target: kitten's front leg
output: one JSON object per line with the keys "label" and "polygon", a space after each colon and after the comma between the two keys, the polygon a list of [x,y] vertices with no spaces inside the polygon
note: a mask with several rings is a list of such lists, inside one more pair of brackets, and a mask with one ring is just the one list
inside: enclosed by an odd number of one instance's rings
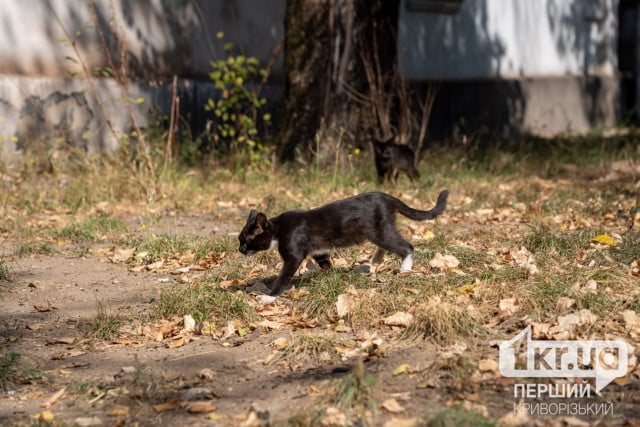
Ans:
{"label": "kitten's front leg", "polygon": [[273,283],[269,294],[272,296],[276,296],[280,295],[283,291],[289,288],[291,278],[293,277],[301,263],[303,259],[298,257],[289,258],[284,261],[284,264],[281,272],[277,279]]}
{"label": "kitten's front leg", "polygon": [[332,266],[328,251],[327,253],[319,253],[312,255],[312,257],[316,262],[321,269],[325,270],[330,269]]}

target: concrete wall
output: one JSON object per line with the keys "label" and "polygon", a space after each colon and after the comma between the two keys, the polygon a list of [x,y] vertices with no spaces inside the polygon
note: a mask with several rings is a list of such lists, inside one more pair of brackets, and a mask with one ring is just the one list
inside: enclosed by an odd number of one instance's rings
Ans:
{"label": "concrete wall", "polygon": [[400,14],[398,44],[402,72],[412,81],[442,81],[441,97],[434,107],[434,126],[449,128],[463,124],[469,132],[490,128],[505,136],[515,132],[527,132],[547,136],[565,132],[582,132],[594,127],[610,127],[618,124],[620,90],[617,57],[617,0],[464,0],[456,15],[412,12],[407,9],[407,0],[402,0]]}
{"label": "concrete wall", "polygon": [[616,35],[617,11],[617,0],[539,0],[532,1],[496,0],[464,0],[457,14],[453,15],[413,12],[409,11],[406,6],[407,0],[402,0],[401,5],[398,36],[398,45],[402,72],[411,80],[507,78],[592,75],[613,76],[617,69]]}
{"label": "concrete wall", "polygon": [[[190,120],[196,135],[209,117],[202,107],[215,93],[208,77],[210,59],[224,57],[223,43],[232,42],[237,52],[258,57],[264,66],[271,60],[273,50],[283,38],[286,0],[95,0],[97,25],[87,3],[70,0],[4,0],[0,14],[0,161],[17,157],[23,152],[62,143],[77,145],[90,153],[116,148],[117,142],[107,127],[107,119],[120,132],[129,132],[130,119],[122,101],[123,93],[111,78],[95,77],[95,89],[81,76],[82,68],[63,28],[70,34],[89,69],[96,73],[108,64],[108,53],[119,60],[119,47],[114,38],[114,22],[125,41],[127,67],[130,78],[130,97],[143,102],[133,104],[143,127],[151,107],[167,114],[170,103],[170,85],[173,75],[178,75],[182,114]],[[443,81],[434,109],[431,129],[445,132],[463,123],[468,132],[487,127],[503,135],[521,131],[547,135],[568,131],[584,131],[594,126],[609,127],[618,123],[619,87],[616,45],[618,0],[464,0],[457,15],[447,15],[409,12],[405,0],[401,1],[398,34],[401,70],[412,82]],[[282,64],[282,53],[274,62],[267,97],[279,100]],[[106,41],[102,44],[97,27],[103,28]]]}
{"label": "concrete wall", "polygon": [[[265,66],[270,60],[274,49],[283,36],[285,0],[258,2],[247,0],[94,0],[96,18],[86,3],[70,0],[5,0],[0,9],[0,149],[0,160],[11,160],[26,150],[63,143],[70,143],[91,153],[117,147],[117,141],[109,130],[107,120],[120,132],[129,132],[130,118],[123,101],[123,93],[113,79],[100,77],[100,71],[109,64],[108,55],[120,62],[120,48],[114,36],[116,26],[126,49],[125,59],[130,80],[130,98],[139,101],[132,104],[143,127],[150,109],[157,108],[166,113],[170,107],[170,84],[174,74],[180,77],[178,90],[184,115],[193,120],[194,126],[202,127],[206,119],[203,107],[207,99],[215,94],[208,76],[211,60],[226,56],[222,45],[227,42],[234,43],[234,51],[258,57]],[[79,55],[90,70],[96,74],[93,79],[95,88],[83,77]],[[282,62],[281,55],[274,65],[273,81],[277,82]],[[65,32],[71,36],[79,51],[78,56]],[[97,27],[101,27],[106,41],[101,41]]]}

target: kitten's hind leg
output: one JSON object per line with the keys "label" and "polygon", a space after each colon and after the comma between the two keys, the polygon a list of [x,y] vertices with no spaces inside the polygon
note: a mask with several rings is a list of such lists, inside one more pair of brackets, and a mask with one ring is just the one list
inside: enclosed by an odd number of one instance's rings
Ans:
{"label": "kitten's hind leg", "polygon": [[371,259],[371,264],[375,266],[376,265],[381,264],[384,260],[384,256],[386,252],[386,250],[380,247],[377,247]]}
{"label": "kitten's hind leg", "polygon": [[402,258],[400,272],[411,271],[413,262],[413,246],[400,235],[395,228],[387,227],[383,234],[372,241],[381,248],[387,251],[392,252],[398,255]]}
{"label": "kitten's hind leg", "polygon": [[325,270],[330,269],[332,265],[331,262],[328,251],[325,253],[321,253],[313,254],[312,257],[319,266],[321,269]]}

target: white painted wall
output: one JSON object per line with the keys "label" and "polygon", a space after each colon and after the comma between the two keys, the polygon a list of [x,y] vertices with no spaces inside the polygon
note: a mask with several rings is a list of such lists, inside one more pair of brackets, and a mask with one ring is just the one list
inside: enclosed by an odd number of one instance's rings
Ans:
{"label": "white painted wall", "polygon": [[406,7],[406,0],[402,0],[400,13],[398,43],[402,71],[408,78],[417,80],[436,79],[514,78],[527,77],[596,75],[613,76],[617,69],[616,34],[618,0],[464,0],[457,15],[447,15],[409,12]]}

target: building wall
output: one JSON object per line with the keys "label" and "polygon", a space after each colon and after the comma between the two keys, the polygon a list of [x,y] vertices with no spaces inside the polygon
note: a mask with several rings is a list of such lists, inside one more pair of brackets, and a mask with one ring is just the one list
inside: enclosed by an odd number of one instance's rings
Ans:
{"label": "building wall", "polygon": [[[469,124],[477,122],[480,116],[498,132],[507,136],[510,132],[526,132],[548,136],[564,132],[581,132],[594,127],[611,127],[619,122],[619,77],[617,59],[617,0],[464,0],[456,15],[413,12],[407,9],[407,0],[402,0],[401,5],[398,35],[401,71],[412,81],[440,81],[447,98],[436,101],[435,110],[446,111],[441,126],[457,126],[456,122],[464,122],[472,133],[475,128]],[[479,122],[478,127],[488,126]]]}
{"label": "building wall", "polygon": [[[272,52],[283,36],[285,0],[258,2],[247,0],[135,0],[95,0],[95,16],[86,3],[70,0],[5,0],[0,9],[0,143],[0,160],[11,160],[26,150],[43,146],[52,146],[63,141],[82,147],[90,153],[117,147],[117,142],[107,125],[107,119],[120,132],[129,132],[130,116],[124,104],[122,91],[113,79],[100,76],[110,57],[120,60],[120,49],[114,37],[114,22],[126,49],[126,60],[132,104],[140,122],[144,127],[151,107],[167,113],[170,107],[172,76],[180,76],[178,90],[184,115],[194,119],[194,125],[202,127],[206,119],[203,107],[207,99],[216,94],[209,79],[210,61],[226,56],[223,47],[226,42],[233,42],[234,51],[257,57],[265,65],[271,60]],[[83,76],[79,55],[94,74],[93,86]],[[277,81],[282,61],[281,57],[275,62],[273,80]],[[103,28],[104,43],[100,36],[97,27]],[[71,45],[69,38],[74,40],[79,53]]]}
{"label": "building wall", "polygon": [[[95,0],[95,17],[106,38],[102,43],[93,14],[85,2],[70,0],[4,0],[0,14],[0,161],[14,158],[26,150],[64,142],[80,146],[90,153],[118,147],[106,120],[120,132],[128,132],[130,119],[120,87],[110,78],[99,77],[108,62],[108,54],[120,59],[120,50],[113,36],[115,23],[124,41],[133,107],[143,127],[151,108],[169,112],[172,76],[178,75],[182,114],[191,120],[196,135],[208,118],[202,107],[216,93],[208,77],[210,60],[225,56],[223,44],[231,41],[236,51],[257,57],[266,66],[283,37],[286,0],[257,1],[253,0]],[[445,132],[463,123],[468,132],[487,127],[505,136],[517,131],[546,135],[568,131],[583,131],[594,126],[609,127],[618,123],[619,85],[616,45],[618,0],[464,0],[457,15],[426,14],[407,11],[407,0],[401,0],[398,39],[401,71],[409,80],[417,83],[442,81],[430,130]],[[272,87],[265,92],[273,100],[279,100],[282,64],[282,54],[272,63]],[[81,75],[82,68],[64,30],[73,38],[80,55],[95,75],[93,87]]]}
{"label": "building wall", "polygon": [[617,0],[547,0],[525,1],[503,0],[464,0],[457,14],[451,15],[408,11],[407,0],[402,0],[401,5],[398,35],[398,45],[402,72],[411,80],[426,80],[441,79],[445,80],[468,79],[574,76],[588,75],[613,76],[617,69],[616,34],[617,12]]}

